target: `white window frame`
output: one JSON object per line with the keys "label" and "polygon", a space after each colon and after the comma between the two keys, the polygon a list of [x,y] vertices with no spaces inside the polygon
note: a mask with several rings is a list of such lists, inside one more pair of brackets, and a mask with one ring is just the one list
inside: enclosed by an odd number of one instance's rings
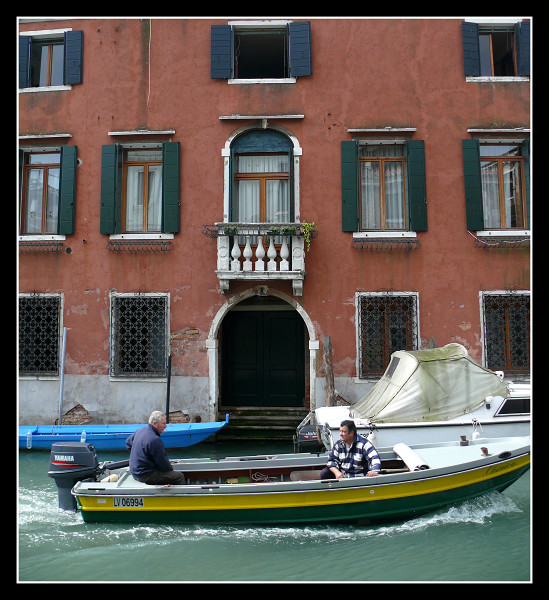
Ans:
{"label": "white window frame", "polygon": [[[35,242],[40,241],[62,241],[66,240],[66,234],[20,234],[18,237],[18,241],[22,242],[31,241]],[[31,147],[19,148],[24,153],[36,153],[61,152],[61,146],[37,146],[35,147]],[[22,199],[21,195],[23,191],[22,185],[19,194],[19,206],[21,206]],[[20,213],[19,218],[19,232],[21,223],[22,216]],[[25,165],[19,165],[21,170]]]}
{"label": "white window frame", "polygon": [[[517,22],[521,22],[523,18],[493,18],[495,17],[486,18],[465,18],[464,22],[476,23],[479,27],[504,26],[508,26],[511,30]],[[512,82],[529,81],[530,77],[520,76],[466,76],[466,82],[480,83],[489,82]]]}
{"label": "white window frame", "polygon": [[113,298],[118,297],[161,297],[166,298],[166,357],[168,356],[170,347],[171,329],[170,325],[171,321],[171,312],[170,314],[171,304],[170,293],[154,292],[109,292],[109,361],[108,365],[109,371],[109,380],[117,382],[135,382],[162,383],[167,381],[167,377],[163,376],[156,377],[130,376],[121,376],[113,375],[111,361],[113,354],[113,329],[112,325],[113,315]]}
{"label": "white window frame", "polygon": [[[235,21],[228,21],[228,25],[239,30],[247,29],[251,29],[251,30],[260,28],[281,29],[294,21],[292,20],[247,20],[245,21],[237,20]],[[227,80],[229,84],[266,84],[270,83],[283,84],[291,84],[296,83],[297,79],[296,77],[288,77],[286,78],[264,78],[242,79],[231,78]]]}
{"label": "white window frame", "polygon": [[[58,39],[59,37],[63,37],[64,33],[73,30],[69,27],[60,29],[31,31],[20,31],[18,35],[26,37],[31,37],[35,40]],[[27,93],[61,91],[71,90],[72,87],[71,83],[66,85],[20,88],[18,93]]]}
{"label": "white window frame", "polygon": [[[39,293],[35,294],[27,293],[20,293],[18,297],[20,298],[37,296],[42,298],[49,297],[54,297],[59,298],[59,325],[58,348],[58,355],[60,359],[63,351],[63,339],[64,323],[63,319],[64,315],[64,293]],[[57,381],[61,380],[61,360],[60,361],[60,370],[59,375],[55,376],[35,375],[23,375],[19,373],[19,379],[23,380],[46,381],[46,380]]]}
{"label": "white window frame", "polygon": [[481,341],[482,363],[483,367],[487,368],[486,343],[484,325],[485,320],[484,307],[484,298],[488,296],[498,296],[496,295],[504,296],[523,295],[527,295],[531,298],[531,290],[488,290],[490,291],[482,290],[479,293],[479,311],[480,319]]}
{"label": "white window frame", "polygon": [[369,381],[379,381],[379,376],[368,376],[363,378],[359,377],[360,369],[361,325],[360,316],[360,298],[365,297],[400,297],[405,296],[415,298],[414,306],[416,314],[416,337],[418,349],[421,347],[420,329],[419,292],[415,291],[396,291],[394,292],[355,292],[355,332],[356,336],[355,345],[355,361],[356,375],[354,379],[354,383],[363,383]]}

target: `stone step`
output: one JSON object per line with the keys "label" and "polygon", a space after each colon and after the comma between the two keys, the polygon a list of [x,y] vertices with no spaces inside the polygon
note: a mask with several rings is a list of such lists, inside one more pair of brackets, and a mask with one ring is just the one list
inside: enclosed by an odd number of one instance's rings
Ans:
{"label": "stone step", "polygon": [[225,407],[218,412],[218,420],[224,419],[226,413],[229,413],[229,424],[216,434],[216,438],[222,440],[265,440],[269,439],[291,441],[299,424],[308,413],[308,409],[301,407]]}

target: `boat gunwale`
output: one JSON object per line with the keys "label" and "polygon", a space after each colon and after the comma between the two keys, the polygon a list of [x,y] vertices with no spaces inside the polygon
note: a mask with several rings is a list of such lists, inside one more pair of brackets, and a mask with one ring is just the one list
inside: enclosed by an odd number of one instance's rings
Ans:
{"label": "boat gunwale", "polygon": [[130,487],[120,486],[132,477],[128,470],[124,470],[122,477],[116,482],[77,482],[72,491],[73,495],[79,497],[124,496],[163,497],[170,496],[183,498],[187,497],[251,495],[261,495],[348,490],[357,490],[365,488],[377,488],[426,482],[430,480],[442,479],[472,472],[507,463],[531,455],[528,446],[512,449],[509,457],[501,458],[497,455],[482,456],[474,460],[461,463],[465,467],[457,468],[453,464],[424,470],[385,474],[373,477],[359,477],[339,479],[321,479],[301,481],[281,481],[234,483],[210,483],[175,485],[152,485],[143,484]]}

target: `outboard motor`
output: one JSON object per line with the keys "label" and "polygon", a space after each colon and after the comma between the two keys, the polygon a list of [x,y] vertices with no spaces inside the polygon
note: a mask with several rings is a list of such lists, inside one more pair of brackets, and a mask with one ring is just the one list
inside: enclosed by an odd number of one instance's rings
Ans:
{"label": "outboard motor", "polygon": [[77,511],[76,499],[71,494],[72,487],[79,481],[90,478],[94,479],[99,470],[99,466],[94,446],[84,442],[57,442],[52,445],[50,457],[50,469],[47,474],[55,480],[58,490],[58,508],[69,511]]}

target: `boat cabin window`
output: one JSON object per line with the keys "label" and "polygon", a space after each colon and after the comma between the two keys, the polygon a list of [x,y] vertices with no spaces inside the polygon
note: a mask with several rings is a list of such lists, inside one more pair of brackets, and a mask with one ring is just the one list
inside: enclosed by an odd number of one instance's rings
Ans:
{"label": "boat cabin window", "polygon": [[397,357],[393,357],[386,372],[387,377],[391,378],[395,372],[397,368],[400,361],[400,358]]}
{"label": "boat cabin window", "polygon": [[530,398],[524,397],[522,398],[509,398],[505,401],[495,415],[498,416],[509,415],[530,414]]}

